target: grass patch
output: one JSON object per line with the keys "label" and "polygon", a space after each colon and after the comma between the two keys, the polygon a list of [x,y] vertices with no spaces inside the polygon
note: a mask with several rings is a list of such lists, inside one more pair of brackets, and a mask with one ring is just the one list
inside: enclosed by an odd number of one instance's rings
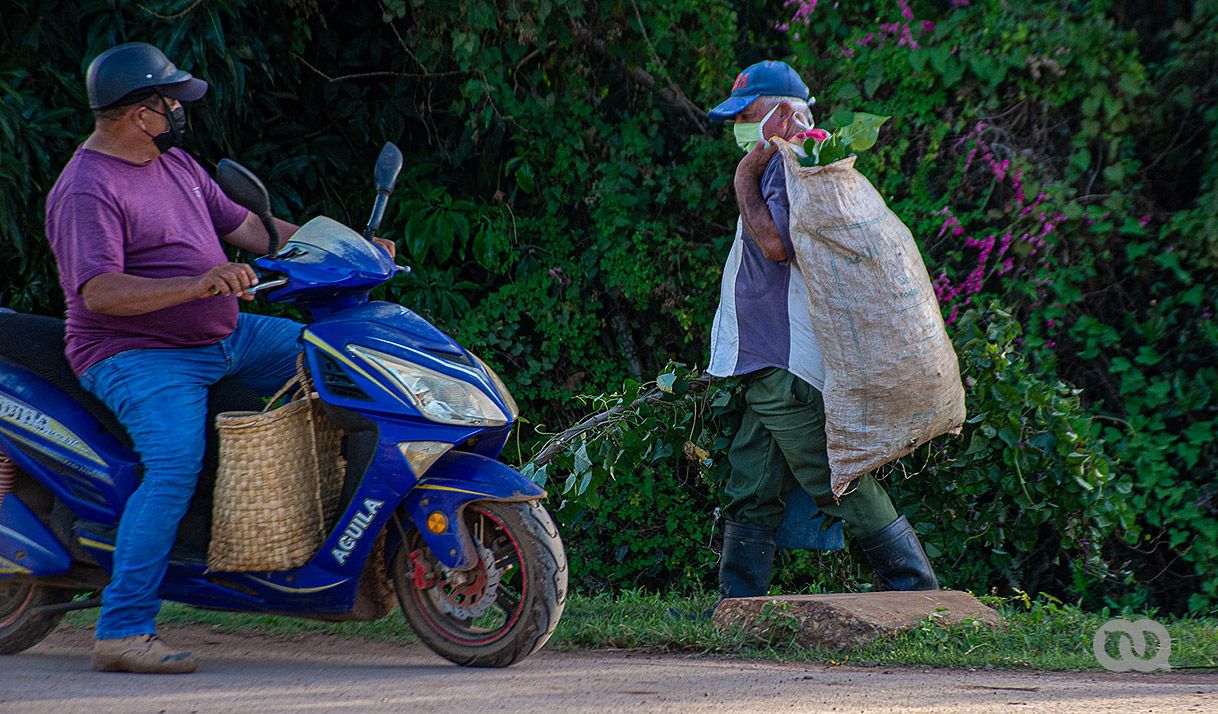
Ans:
{"label": "grass patch", "polygon": [[[213,631],[227,633],[258,632],[287,638],[316,634],[326,634],[411,643],[418,641],[400,611],[396,609],[385,618],[372,622],[328,622],[302,619],[277,615],[261,615],[203,610],[167,601],[159,613],[158,624],[193,624],[209,626]],[[91,628],[95,626],[98,614],[96,610],[69,612],[64,620],[70,628]]]}
{"label": "grass patch", "polygon": [[[1089,612],[1044,595],[1035,599],[1025,597],[1007,598],[981,597],[982,601],[999,611],[1006,624],[1006,628],[992,629],[973,621],[949,627],[930,617],[910,631],[890,641],[879,642],[848,652],[827,651],[807,654],[847,662],[976,668],[1058,670],[1102,670],[1091,649],[1095,633],[1106,622],[1116,617],[1137,621],[1146,616],[1131,613]],[[1218,667],[1218,619],[1162,618],[1157,619],[1166,626],[1172,638],[1171,663],[1173,667]]]}
{"label": "grass patch", "polygon": [[[739,658],[845,664],[910,665],[944,667],[1057,670],[1101,670],[1091,650],[1094,634],[1106,621],[1119,616],[1134,620],[1144,617],[1133,613],[1087,612],[1051,597],[981,598],[1000,612],[1008,626],[996,631],[974,622],[948,627],[930,618],[900,637],[848,651],[806,649],[793,644],[793,634],[779,624],[766,639],[735,631],[720,631],[700,615],[714,604],[714,595],[679,597],[626,592],[615,595],[571,595],[558,628],[548,647],[563,650],[617,649],[733,656]],[[418,641],[398,611],[377,622],[326,623],[278,616],[211,612],[168,603],[159,615],[162,623],[204,624],[219,632],[260,632],[287,637],[318,633],[409,643]],[[1157,617],[1173,637],[1171,663],[1174,668],[1218,668],[1218,619]],[[69,613],[67,620],[71,627],[93,627],[97,611]]]}

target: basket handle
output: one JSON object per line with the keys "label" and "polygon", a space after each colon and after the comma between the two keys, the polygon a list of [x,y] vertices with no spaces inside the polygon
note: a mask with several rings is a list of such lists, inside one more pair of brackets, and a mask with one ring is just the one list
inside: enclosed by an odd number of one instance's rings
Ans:
{"label": "basket handle", "polygon": [[313,390],[312,381],[305,368],[304,352],[297,355],[295,375],[286,382],[265,405],[262,411],[266,412],[281,398],[296,386],[295,398],[307,398],[310,402],[306,411],[306,416],[314,474],[318,476],[314,480],[316,491],[313,499],[318,510],[320,527],[324,538],[325,529],[323,504],[321,498],[320,480],[321,472],[320,455],[318,451],[317,429],[314,400],[318,396]]}
{"label": "basket handle", "polygon": [[304,357],[303,352],[297,355],[296,364],[296,373],[270,398],[261,411],[266,412],[295,386],[297,387],[295,396],[312,396],[312,381],[304,366]]}

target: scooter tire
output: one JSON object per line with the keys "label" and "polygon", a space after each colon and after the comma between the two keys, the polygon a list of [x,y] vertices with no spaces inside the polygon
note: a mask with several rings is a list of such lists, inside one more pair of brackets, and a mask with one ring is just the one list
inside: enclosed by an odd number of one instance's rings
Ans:
{"label": "scooter tire", "polygon": [[63,613],[48,614],[34,613],[34,609],[42,606],[66,602],[72,598],[70,591],[40,585],[33,580],[7,579],[0,581],[0,655],[16,654],[32,647],[40,642],[52,632],[63,618]]}
{"label": "scooter tire", "polygon": [[511,503],[481,501],[467,504],[462,515],[469,527],[479,518],[493,523],[500,536],[480,546],[491,547],[497,562],[503,549],[506,559],[519,558],[507,572],[515,570],[510,583],[507,574],[496,588],[496,600],[491,604],[499,608],[501,600],[509,605],[503,612],[503,623],[480,629],[476,620],[463,620],[437,606],[440,598],[445,597],[445,586],[437,585],[421,590],[416,585],[408,552],[426,547],[416,532],[398,552],[393,560],[393,579],[399,603],[408,623],[425,645],[441,656],[459,665],[478,667],[505,667],[518,662],[541,648],[554,632],[563,610],[567,593],[568,569],[564,551],[556,526],[544,507],[535,502]]}

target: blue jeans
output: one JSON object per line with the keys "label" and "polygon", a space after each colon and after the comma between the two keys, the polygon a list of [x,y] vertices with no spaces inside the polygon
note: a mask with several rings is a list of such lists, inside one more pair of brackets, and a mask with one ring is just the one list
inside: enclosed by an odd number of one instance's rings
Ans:
{"label": "blue jeans", "polygon": [[271,395],[294,374],[302,325],[287,319],[241,313],[235,331],[218,343],[200,347],[128,350],[91,365],[79,378],[85,389],[102,401],[125,427],[144,466],[142,482],[128,500],[120,520],[110,583],[103,591],[101,613],[96,630],[96,639],[112,639],[156,633],[155,619],[161,604],[158,594],[179,524],[193,496],[201,470],[205,445],[208,387],[223,378],[233,377],[265,395]]}

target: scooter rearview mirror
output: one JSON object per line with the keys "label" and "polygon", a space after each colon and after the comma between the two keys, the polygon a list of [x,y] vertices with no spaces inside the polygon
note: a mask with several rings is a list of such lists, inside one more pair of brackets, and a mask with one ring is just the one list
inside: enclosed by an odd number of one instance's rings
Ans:
{"label": "scooter rearview mirror", "polygon": [[216,180],[222,189],[232,200],[260,216],[270,213],[270,204],[268,192],[262,182],[249,169],[230,159],[225,158],[220,161],[216,173]]}
{"label": "scooter rearview mirror", "polygon": [[389,196],[393,192],[396,179],[402,167],[403,157],[398,147],[391,142],[386,142],[381,151],[376,164],[374,175],[376,183],[377,194],[372,213],[363,234],[366,240],[372,240],[382,220]]}
{"label": "scooter rearview mirror", "polygon": [[277,253],[279,242],[279,235],[271,214],[269,195],[265,186],[253,172],[233,160],[225,158],[219,162],[216,174],[216,181],[227,196],[235,202],[256,214],[261,220],[268,234],[268,248],[266,254],[272,256]]}
{"label": "scooter rearview mirror", "polygon": [[392,193],[395,185],[396,179],[403,165],[403,157],[398,147],[391,142],[386,142],[379,155],[375,169],[375,178],[377,191]]}

